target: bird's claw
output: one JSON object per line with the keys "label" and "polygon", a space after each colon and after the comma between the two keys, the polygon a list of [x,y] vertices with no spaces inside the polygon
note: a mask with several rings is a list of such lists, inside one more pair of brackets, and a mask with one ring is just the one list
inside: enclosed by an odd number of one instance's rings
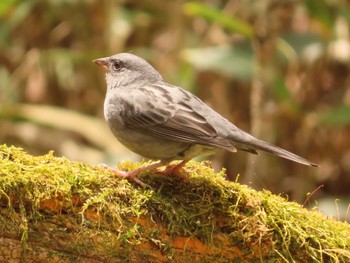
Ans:
{"label": "bird's claw", "polygon": [[158,171],[158,174],[165,175],[169,175],[173,174],[179,177],[184,180],[188,180],[188,177],[184,175],[181,171],[181,170],[185,165],[188,161],[183,161],[178,164],[174,165],[170,165],[166,166],[165,170],[161,171]]}
{"label": "bird's claw", "polygon": [[105,169],[110,171],[116,175],[117,176],[123,178],[129,178],[141,186],[141,187],[146,188],[153,189],[151,186],[145,183],[138,178],[137,179],[138,172],[135,170],[130,171],[128,172],[115,169],[105,164],[100,164],[99,166]]}

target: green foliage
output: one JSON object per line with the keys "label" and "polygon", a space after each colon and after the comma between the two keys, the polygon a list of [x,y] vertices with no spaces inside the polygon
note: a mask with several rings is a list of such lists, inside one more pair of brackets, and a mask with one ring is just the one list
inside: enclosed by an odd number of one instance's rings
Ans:
{"label": "green foliage", "polygon": [[[27,18],[31,11],[34,6],[34,1],[23,1],[9,0],[5,0],[0,2],[0,19],[3,21],[0,25],[0,43],[7,45],[11,45],[11,34],[13,30],[23,22]],[[11,10],[9,9],[13,7],[15,11],[10,15],[6,13]]]}
{"label": "green foliage", "polygon": [[[303,60],[310,61],[318,59],[324,54],[327,43],[327,41],[323,38],[318,35],[310,33],[306,34],[298,34],[290,32],[283,35],[283,41],[289,45],[289,47],[295,55],[293,57],[285,53],[281,47],[282,54],[285,54],[288,59],[291,57],[294,59],[298,59]],[[308,52],[309,49],[309,54]]]}
{"label": "green foliage", "polygon": [[320,114],[320,118],[322,122],[328,125],[337,126],[348,126],[350,123],[350,106],[346,105],[341,105],[341,106],[334,108],[333,108],[327,112],[323,113]]}
{"label": "green foliage", "polygon": [[18,0],[4,0],[0,2],[0,17],[4,16],[10,9],[11,8],[15,5],[16,2],[18,2]]}
{"label": "green foliage", "polygon": [[193,65],[198,69],[204,71],[210,71],[222,74],[228,77],[233,78],[244,80],[250,80],[253,75],[253,65],[254,61],[252,50],[246,45],[240,45],[242,46],[222,47],[214,47],[191,49],[184,51],[183,56],[185,60]]}
{"label": "green foliage", "polygon": [[190,3],[185,3],[183,7],[186,14],[194,16],[199,16],[209,20],[211,22],[219,24],[221,27],[230,31],[238,33],[248,38],[252,38],[254,33],[252,28],[249,24],[242,20],[233,16],[226,15],[222,10],[216,9],[205,4],[194,2],[188,2]]}
{"label": "green foliage", "polygon": [[334,17],[333,17],[331,8],[330,3],[330,1],[324,0],[305,0],[305,4],[311,17],[312,17],[318,21],[322,22],[324,26],[328,28],[330,30],[333,25],[334,21]]}

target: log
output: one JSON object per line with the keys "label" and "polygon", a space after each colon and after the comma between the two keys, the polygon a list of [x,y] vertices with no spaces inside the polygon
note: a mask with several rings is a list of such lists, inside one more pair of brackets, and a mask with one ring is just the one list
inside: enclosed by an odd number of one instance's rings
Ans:
{"label": "log", "polygon": [[[145,189],[134,183],[117,177],[109,171],[97,166],[71,161],[65,158],[55,157],[52,151],[42,157],[29,155],[19,148],[0,145],[0,262],[190,262],[350,262],[350,227],[348,223],[328,218],[315,209],[308,210],[293,202],[272,194],[268,191],[256,191],[244,185],[226,180],[224,170],[216,174],[207,162],[199,163],[192,161],[183,169],[189,180],[173,176],[161,176],[155,173],[145,173],[139,177],[154,189]],[[133,169],[146,164],[126,161],[118,164],[119,169]]]}

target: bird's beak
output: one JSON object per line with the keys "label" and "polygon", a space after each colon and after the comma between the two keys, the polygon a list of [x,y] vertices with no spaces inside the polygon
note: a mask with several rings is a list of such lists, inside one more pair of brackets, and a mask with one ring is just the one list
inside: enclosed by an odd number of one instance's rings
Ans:
{"label": "bird's beak", "polygon": [[93,62],[101,66],[106,70],[108,70],[108,59],[110,58],[106,57],[104,58],[99,58],[92,61]]}

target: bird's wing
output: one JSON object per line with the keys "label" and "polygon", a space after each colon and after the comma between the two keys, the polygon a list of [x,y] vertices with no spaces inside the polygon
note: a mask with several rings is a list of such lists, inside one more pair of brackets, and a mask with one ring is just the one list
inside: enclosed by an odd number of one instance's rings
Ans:
{"label": "bird's wing", "polygon": [[[203,115],[196,111],[191,106],[191,100],[196,100],[196,103],[202,103],[193,95],[169,84],[163,83],[160,84],[148,85],[142,88],[138,89],[137,93],[133,95],[128,106],[128,112],[123,117],[125,127],[160,138],[169,140],[210,146],[222,148],[235,153],[236,150],[233,145],[227,140],[219,136],[216,130],[207,120]],[[143,101],[144,106],[142,109],[135,107],[131,100],[136,100]],[[145,101],[147,98],[152,98],[152,101]],[[203,108],[208,106],[203,103]]]}

